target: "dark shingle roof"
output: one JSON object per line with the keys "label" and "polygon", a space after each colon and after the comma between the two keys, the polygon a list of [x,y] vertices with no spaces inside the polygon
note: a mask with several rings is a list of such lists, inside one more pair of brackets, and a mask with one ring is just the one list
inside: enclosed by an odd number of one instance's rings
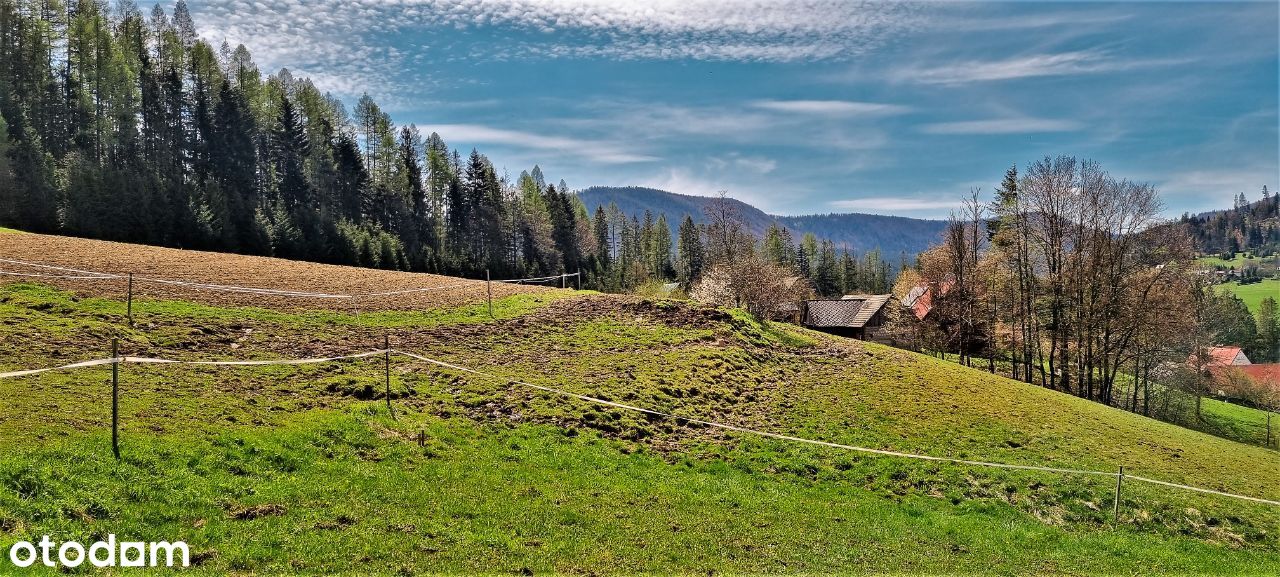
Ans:
{"label": "dark shingle roof", "polygon": [[849,295],[839,300],[811,300],[807,302],[807,310],[804,324],[813,327],[836,327],[863,328],[887,302],[892,295]]}

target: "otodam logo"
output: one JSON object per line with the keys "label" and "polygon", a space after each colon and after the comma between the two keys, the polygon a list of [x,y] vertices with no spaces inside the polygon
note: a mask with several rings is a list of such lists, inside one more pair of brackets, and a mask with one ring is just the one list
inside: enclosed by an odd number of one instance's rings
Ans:
{"label": "otodam logo", "polygon": [[38,563],[49,568],[59,567],[74,568],[87,564],[98,568],[121,567],[175,567],[189,567],[189,547],[183,542],[149,542],[117,541],[116,535],[109,534],[106,541],[98,541],[86,547],[77,541],[53,542],[47,534],[37,543],[22,541],[16,542],[9,548],[8,559],[15,567],[28,568]]}

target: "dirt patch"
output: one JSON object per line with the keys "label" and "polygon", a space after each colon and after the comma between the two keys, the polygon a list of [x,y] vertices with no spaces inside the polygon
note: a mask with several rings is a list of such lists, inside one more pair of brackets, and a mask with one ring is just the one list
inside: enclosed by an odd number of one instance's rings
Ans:
{"label": "dirt patch", "polygon": [[[0,237],[0,258],[123,275],[134,273],[134,297],[157,299],[178,299],[220,306],[252,306],[281,310],[320,310],[357,311],[402,310],[461,306],[486,300],[486,282],[431,274],[401,272],[312,263],[273,258],[167,248],[38,234],[13,234]],[[149,282],[141,279],[150,278],[267,289],[343,295],[447,287],[432,291],[380,297],[367,296],[354,299],[306,298],[228,292]],[[125,278],[101,280],[38,278],[0,275],[0,282],[37,281],[88,296],[123,298],[127,290]],[[493,297],[559,289],[502,283],[492,283]],[[28,274],[76,274],[0,262],[0,270]]]}
{"label": "dirt patch", "polygon": [[287,511],[283,505],[275,504],[262,504],[249,507],[234,507],[228,513],[229,517],[236,520],[250,520],[268,516],[279,516],[284,515]]}

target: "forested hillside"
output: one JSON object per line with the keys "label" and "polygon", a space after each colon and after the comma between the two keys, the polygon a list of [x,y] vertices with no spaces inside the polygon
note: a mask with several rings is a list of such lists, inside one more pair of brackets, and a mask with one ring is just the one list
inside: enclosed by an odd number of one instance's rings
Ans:
{"label": "forested hillside", "polygon": [[[578,193],[580,201],[595,208],[593,223],[611,223],[611,229],[621,233],[611,238],[603,228],[597,231],[598,246],[620,246],[613,259],[602,259],[604,264],[622,271],[608,281],[623,287],[640,285],[646,278],[664,278],[673,275],[684,287],[691,287],[704,272],[728,261],[752,260],[754,256],[779,268],[769,270],[773,276],[802,279],[819,296],[836,296],[852,293],[885,293],[891,287],[897,273],[914,263],[915,253],[900,253],[892,263],[876,248],[859,253],[856,249],[810,233],[798,233],[775,218],[746,203],[724,196],[714,198],[683,195],[642,187],[592,187]],[[671,238],[676,238],[674,268],[668,274],[661,269]],[[721,248],[726,244],[741,245],[736,256]],[[733,228],[732,241],[725,238],[726,227]],[[677,215],[680,220],[667,220],[666,214]]]}
{"label": "forested hillside", "polygon": [[1260,200],[1249,202],[1244,193],[1240,193],[1235,199],[1233,208],[1196,215],[1183,214],[1181,222],[1187,225],[1196,242],[1198,250],[1205,254],[1218,256],[1229,261],[1239,252],[1249,252],[1256,256],[1269,256],[1280,253],[1280,194],[1274,194],[1263,185]]}
{"label": "forested hillside", "polygon": [[[797,239],[811,233],[818,238],[832,241],[837,247],[850,249],[860,254],[875,250],[895,264],[904,253],[911,259],[940,239],[946,221],[854,213],[790,216],[771,215],[747,203],[733,200],[752,234],[762,237],[772,223],[785,226]],[[656,213],[665,213],[673,224],[688,213],[699,223],[705,222],[705,208],[712,198],[681,194],[645,187],[589,187],[577,193],[588,209],[615,203],[624,214],[640,216],[647,210]]]}
{"label": "forested hillside", "polygon": [[191,248],[201,248],[378,267],[477,275],[488,269],[498,275],[541,273],[581,267],[587,215],[563,186],[548,185],[537,168],[511,182],[499,177],[492,163],[476,150],[465,156],[449,148],[438,134],[422,135],[413,124],[399,126],[366,94],[349,114],[343,103],[306,79],[294,78],[287,69],[264,77],[245,46],[213,46],[200,39],[185,3],[178,1],[171,16],[157,5],[148,18],[129,0],[109,10],[102,1],[0,0],[0,201],[0,222],[23,229]]}

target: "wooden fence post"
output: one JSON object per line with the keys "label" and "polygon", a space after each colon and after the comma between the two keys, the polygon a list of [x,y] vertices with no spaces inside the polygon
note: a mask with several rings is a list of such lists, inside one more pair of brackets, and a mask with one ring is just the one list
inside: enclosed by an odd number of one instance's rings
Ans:
{"label": "wooden fence post", "polygon": [[132,298],[133,272],[128,273],[127,290],[127,317],[129,325],[133,326],[134,323],[132,315]]}
{"label": "wooden fence post", "polygon": [[491,318],[495,318],[494,315],[492,297],[492,289],[490,273],[489,269],[486,269],[486,284],[488,307],[489,313]]}
{"label": "wooden fence post", "polygon": [[118,415],[119,411],[118,404],[118,389],[119,368],[118,345],[118,338],[113,338],[111,351],[112,361],[112,447],[114,456],[118,461],[120,458],[120,454],[118,442]]}
{"label": "wooden fence post", "polygon": [[1118,524],[1118,516],[1122,487],[1124,476],[1124,467],[1122,464],[1119,468],[1119,473],[1117,477],[1117,481],[1113,506],[1113,522]]}
{"label": "wooden fence post", "polygon": [[575,275],[576,281],[576,290],[581,290],[581,270],[579,266]]}
{"label": "wooden fence post", "polygon": [[386,402],[389,414],[394,421],[395,417],[391,401],[390,376],[390,358],[389,335],[384,335],[384,356],[385,378],[385,388]]}
{"label": "wooden fence post", "polygon": [[566,282],[567,274],[564,274],[560,275],[560,288],[565,290],[566,286]]}

